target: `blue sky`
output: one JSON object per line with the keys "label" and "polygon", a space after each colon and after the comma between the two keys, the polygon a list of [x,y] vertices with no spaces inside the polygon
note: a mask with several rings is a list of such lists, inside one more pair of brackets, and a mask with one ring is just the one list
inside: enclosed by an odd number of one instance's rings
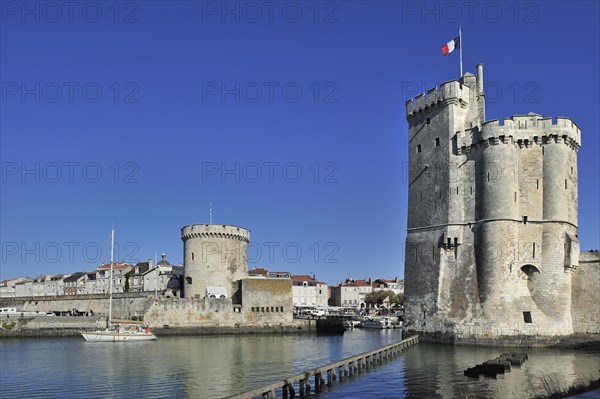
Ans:
{"label": "blue sky", "polygon": [[535,111],[545,116],[570,116],[582,129],[582,147],[579,153],[579,233],[582,249],[599,248],[599,36],[599,6],[597,2],[473,2],[313,1],[279,2],[191,1],[81,2],[71,9],[62,3],[2,1],[0,33],[1,113],[1,279],[92,269],[108,257],[108,235],[113,222],[117,231],[118,260],[144,260],[166,251],[171,262],[182,262],[181,226],[208,222],[211,201],[215,223],[239,225],[251,229],[250,266],[314,274],[329,283],[352,278],[403,276],[403,255],[406,232],[407,185],[402,176],[407,157],[407,129],[404,101],[439,83],[459,77],[458,53],[442,56],[440,46],[457,35],[458,25],[462,24],[464,70],[474,72],[477,62],[485,65],[487,120]]}

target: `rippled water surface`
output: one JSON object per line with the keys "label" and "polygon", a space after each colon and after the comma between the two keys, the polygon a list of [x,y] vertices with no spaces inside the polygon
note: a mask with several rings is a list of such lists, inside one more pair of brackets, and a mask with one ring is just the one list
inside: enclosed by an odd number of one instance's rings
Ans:
{"label": "rippled water surface", "polygon": [[[290,336],[229,336],[165,337],[149,342],[111,343],[90,343],[78,338],[42,339],[3,339],[0,344],[0,398],[210,398],[227,396],[292,374],[399,340],[401,331],[371,331],[353,330],[340,337]],[[541,376],[563,385],[571,384],[580,378],[599,378],[600,360],[599,355],[580,351],[541,349],[519,349],[527,352],[531,358],[521,367],[497,379],[470,380],[463,376],[463,370],[506,351],[501,348],[461,347],[425,344],[418,344],[400,356],[346,382],[336,384],[318,396],[324,398],[435,398],[468,397],[519,398],[530,397],[541,389]]]}

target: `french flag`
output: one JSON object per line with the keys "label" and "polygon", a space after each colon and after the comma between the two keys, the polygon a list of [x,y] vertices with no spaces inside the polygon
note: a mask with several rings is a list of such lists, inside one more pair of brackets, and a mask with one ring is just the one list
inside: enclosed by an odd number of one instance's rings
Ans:
{"label": "french flag", "polygon": [[446,43],[442,46],[442,55],[446,55],[452,52],[456,49],[460,49],[460,36]]}

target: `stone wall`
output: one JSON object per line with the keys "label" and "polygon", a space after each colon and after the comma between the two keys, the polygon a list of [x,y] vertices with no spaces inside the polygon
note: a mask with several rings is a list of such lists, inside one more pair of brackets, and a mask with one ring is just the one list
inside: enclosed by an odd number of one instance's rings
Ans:
{"label": "stone wall", "polygon": [[241,293],[241,304],[235,303],[233,298],[218,299],[214,298],[161,298],[150,305],[144,320],[157,327],[167,326],[171,328],[185,327],[190,328],[202,327],[207,328],[240,328],[262,326],[284,325],[293,323],[293,310],[292,287],[291,279],[265,278],[247,278],[238,282]]}
{"label": "stone wall", "polygon": [[572,311],[573,327],[576,333],[600,334],[600,252],[581,252],[579,260],[579,266],[572,274]]}
{"label": "stone wall", "polygon": [[284,323],[291,322],[293,318],[293,307],[292,280],[287,278],[249,278],[241,280],[242,302],[244,320],[248,323]]}
{"label": "stone wall", "polygon": [[[82,295],[47,297],[25,297],[8,299],[4,298],[0,300],[0,307],[15,307],[18,311],[61,312],[67,312],[74,311],[82,313],[92,312],[96,315],[108,315],[109,300],[107,294],[94,294],[92,295]],[[154,300],[155,296],[147,293],[117,293],[113,295],[113,318],[128,318],[134,316],[143,316],[150,303]]]}

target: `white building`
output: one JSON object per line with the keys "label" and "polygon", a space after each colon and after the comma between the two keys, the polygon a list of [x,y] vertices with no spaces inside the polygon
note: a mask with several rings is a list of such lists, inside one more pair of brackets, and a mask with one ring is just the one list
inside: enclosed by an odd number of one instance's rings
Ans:
{"label": "white building", "polygon": [[33,280],[25,280],[15,284],[15,296],[18,297],[29,297],[33,296]]}
{"label": "white building", "polygon": [[366,296],[372,292],[373,288],[371,280],[356,280],[348,279],[346,282],[338,284],[336,287],[332,287],[331,302],[333,306],[349,307],[362,308],[366,306],[365,300]]}
{"label": "white building", "polygon": [[[120,293],[125,292],[125,287],[126,275],[132,268],[132,266],[126,263],[121,262],[113,263],[113,284],[112,289],[113,293]],[[109,282],[110,270],[110,264],[104,264],[97,268],[95,293],[105,293],[109,292],[110,286]]]}
{"label": "white building", "polygon": [[143,282],[143,291],[157,292],[162,294],[166,291],[168,283],[171,278],[173,268],[171,264],[167,261],[165,253],[161,253],[161,260],[157,263],[155,267],[148,270],[142,274]]}
{"label": "white building", "polygon": [[394,279],[377,279],[373,284],[373,291],[382,290],[390,290],[397,294],[404,294],[404,280],[395,277]]}
{"label": "white building", "polygon": [[0,284],[0,298],[4,298],[15,297],[16,295],[16,291],[15,286],[16,284],[27,280],[26,278],[20,277],[2,281]]}
{"label": "white building", "polygon": [[306,275],[292,275],[292,282],[293,300],[294,306],[327,306],[328,304],[329,290],[327,284],[316,280],[314,276]]}

